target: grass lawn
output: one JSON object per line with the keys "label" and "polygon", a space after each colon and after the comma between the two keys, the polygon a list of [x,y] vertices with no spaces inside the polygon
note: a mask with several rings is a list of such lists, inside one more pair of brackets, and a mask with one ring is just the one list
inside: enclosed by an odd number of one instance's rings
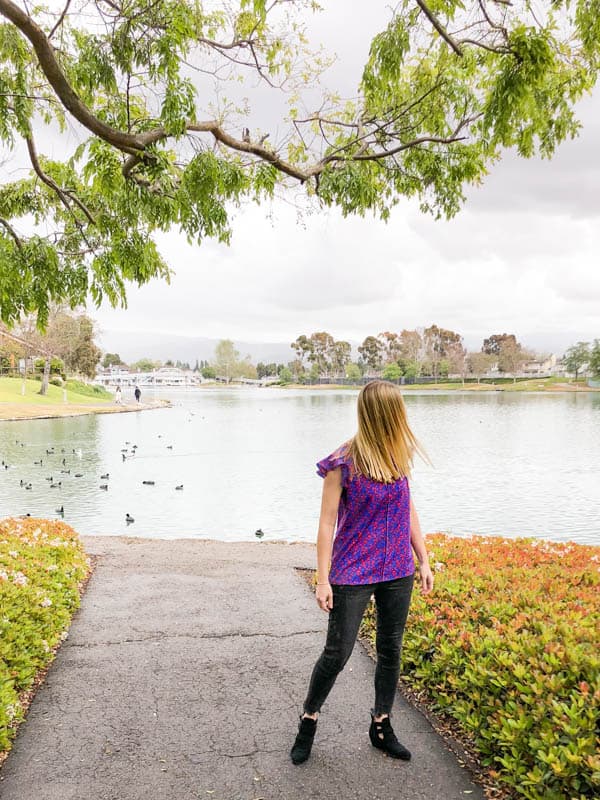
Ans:
{"label": "grass lawn", "polygon": [[[1,377],[0,382],[0,403],[6,403],[22,405],[41,405],[45,406],[64,405],[64,389],[53,385],[49,385],[47,394],[43,396],[39,394],[41,382],[33,380],[25,380],[25,394],[22,394],[23,380],[19,378]],[[66,388],[66,403],[80,405],[97,405],[112,401],[113,395],[102,389],[96,392],[92,388],[74,381],[68,381]]]}

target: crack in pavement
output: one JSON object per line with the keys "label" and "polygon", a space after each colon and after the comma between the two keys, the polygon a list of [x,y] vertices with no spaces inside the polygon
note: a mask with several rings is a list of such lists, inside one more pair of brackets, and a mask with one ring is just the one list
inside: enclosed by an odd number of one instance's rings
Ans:
{"label": "crack in pavement", "polygon": [[283,639],[301,635],[316,634],[323,634],[322,629],[308,629],[310,630],[296,631],[285,634],[280,634],[269,632],[237,632],[218,634],[169,633],[163,632],[145,637],[133,638],[127,638],[119,640],[96,642],[75,642],[67,640],[63,645],[64,649],[75,648],[87,648],[108,646],[132,643],[138,643],[150,641],[160,641],[165,639],[188,638],[197,640],[204,639],[218,639],[263,637]]}

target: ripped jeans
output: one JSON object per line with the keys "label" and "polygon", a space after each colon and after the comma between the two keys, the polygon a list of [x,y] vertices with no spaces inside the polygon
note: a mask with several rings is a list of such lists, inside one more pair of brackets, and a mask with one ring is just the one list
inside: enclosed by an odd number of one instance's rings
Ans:
{"label": "ripped jeans", "polygon": [[404,629],[409,609],[415,575],[411,574],[394,580],[362,585],[332,585],[333,597],[333,607],[329,612],[327,637],[325,647],[313,669],[307,695],[303,707],[304,713],[313,714],[319,711],[332,688],[338,675],[342,671],[352,652],[364,612],[371,596],[375,596],[377,616],[376,639],[375,704],[371,711],[374,716],[391,713],[399,676],[401,651]]}

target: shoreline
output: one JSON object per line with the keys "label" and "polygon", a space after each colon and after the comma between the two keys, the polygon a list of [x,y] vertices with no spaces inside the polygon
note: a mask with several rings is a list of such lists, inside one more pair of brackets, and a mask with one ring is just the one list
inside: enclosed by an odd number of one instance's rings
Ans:
{"label": "shoreline", "polygon": [[[500,384],[483,384],[471,383],[463,385],[459,383],[415,384],[395,384],[404,392],[420,392],[424,391],[443,392],[497,392],[520,393],[549,393],[553,394],[570,393],[600,393],[600,388],[578,384],[574,385],[567,383],[543,383],[535,379],[521,381],[516,383],[508,382]],[[282,384],[271,384],[267,386],[254,386],[237,383],[228,384],[215,382],[208,382],[183,388],[191,390],[225,389],[237,390],[261,388],[283,390],[302,390],[357,391],[361,389],[364,384],[300,384],[296,383]],[[175,390],[181,387],[168,387]]]}
{"label": "shoreline", "polygon": [[[522,381],[515,384],[511,383],[495,384],[459,384],[455,383],[447,384],[396,384],[403,392],[420,391],[453,392],[483,392],[536,393],[589,393],[600,392],[600,388],[578,385],[570,385],[566,383],[554,384],[540,384],[533,388],[529,382]],[[343,384],[316,384],[312,385],[298,384],[288,384],[286,385],[275,385],[267,388],[288,389],[300,389],[309,390],[314,389],[337,390],[360,390],[364,384],[347,385]]]}
{"label": "shoreline", "polygon": [[61,406],[52,404],[45,405],[34,404],[0,403],[0,422],[12,422],[39,419],[48,419],[73,417],[96,414],[126,413],[167,408],[171,408],[171,401],[164,399],[159,399],[144,403],[134,404],[124,404],[118,405],[114,403],[104,405],[84,404],[65,404]]}

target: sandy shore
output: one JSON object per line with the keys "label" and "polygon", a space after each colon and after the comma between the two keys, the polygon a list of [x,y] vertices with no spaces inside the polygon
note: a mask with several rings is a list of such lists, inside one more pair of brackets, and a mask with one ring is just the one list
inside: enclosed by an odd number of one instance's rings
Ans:
{"label": "sandy shore", "polygon": [[160,408],[170,407],[170,402],[166,400],[156,400],[144,403],[122,404],[118,405],[113,402],[97,404],[76,404],[66,403],[62,405],[52,404],[38,404],[32,405],[13,403],[0,403],[0,421],[14,421],[30,419],[41,419],[80,416],[87,414],[102,414],[135,412],[145,410],[152,410]]}

